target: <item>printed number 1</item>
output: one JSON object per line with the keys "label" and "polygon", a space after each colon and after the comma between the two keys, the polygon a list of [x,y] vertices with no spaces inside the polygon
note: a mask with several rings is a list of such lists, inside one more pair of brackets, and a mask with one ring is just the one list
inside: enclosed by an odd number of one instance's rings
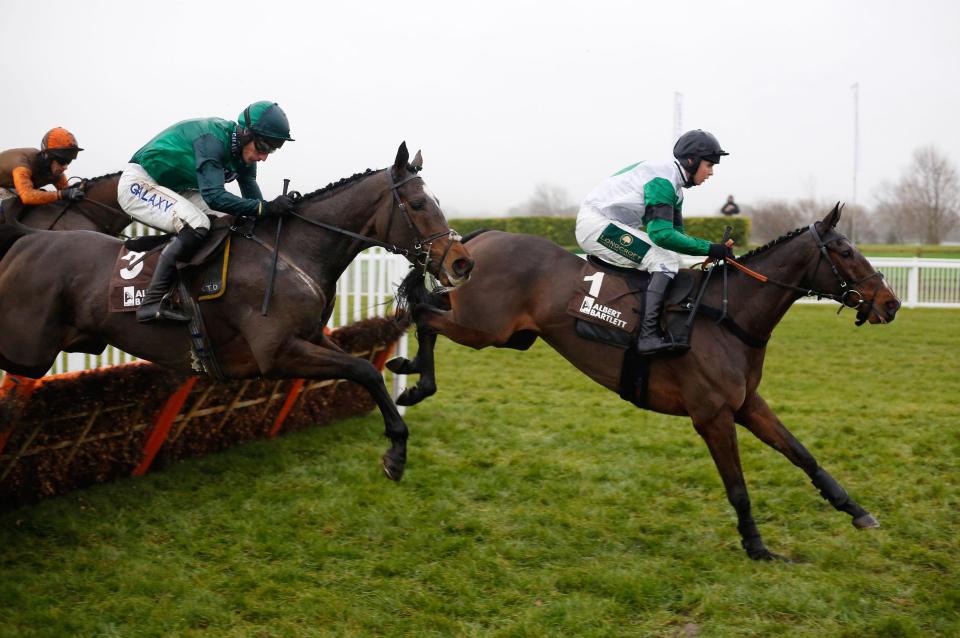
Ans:
{"label": "printed number 1", "polygon": [[584,277],[584,281],[590,281],[591,283],[589,295],[596,298],[599,294],[604,276],[604,272],[598,272],[590,276]]}

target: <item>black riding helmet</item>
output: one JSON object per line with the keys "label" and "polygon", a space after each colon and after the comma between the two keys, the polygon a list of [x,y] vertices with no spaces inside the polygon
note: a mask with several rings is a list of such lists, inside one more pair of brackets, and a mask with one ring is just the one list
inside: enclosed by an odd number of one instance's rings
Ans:
{"label": "black riding helmet", "polygon": [[719,163],[721,157],[730,154],[722,149],[717,138],[710,133],[699,129],[686,132],[680,136],[675,145],[673,152],[674,156],[684,167],[688,172],[692,181],[692,176],[698,171],[701,160],[705,159],[714,164]]}

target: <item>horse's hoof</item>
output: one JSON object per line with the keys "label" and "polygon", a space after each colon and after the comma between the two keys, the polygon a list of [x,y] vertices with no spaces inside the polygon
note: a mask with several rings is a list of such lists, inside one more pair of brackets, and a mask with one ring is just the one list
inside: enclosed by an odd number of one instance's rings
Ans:
{"label": "horse's hoof", "polygon": [[859,529],[879,528],[880,527],[879,523],[871,514],[867,513],[852,520],[852,525]]}
{"label": "horse's hoof", "polygon": [[419,403],[420,399],[416,398],[415,393],[412,391],[416,388],[407,388],[398,396],[395,402],[398,406],[411,406]]}
{"label": "horse's hoof", "polygon": [[418,385],[406,389],[396,398],[396,404],[402,406],[412,406],[418,404],[433,393],[425,393],[418,384]]}
{"label": "horse's hoof", "polygon": [[396,374],[406,375],[419,372],[413,368],[412,362],[408,359],[401,357],[396,357],[396,358],[389,360],[386,364],[387,369]]}
{"label": "horse's hoof", "polygon": [[787,557],[770,551],[764,547],[759,550],[748,552],[748,556],[753,560],[762,561],[777,561],[787,563],[793,563],[794,561]]}
{"label": "horse's hoof", "polygon": [[391,480],[396,482],[400,481],[403,475],[405,467],[405,463],[397,461],[390,457],[389,451],[382,456],[382,468],[386,477]]}

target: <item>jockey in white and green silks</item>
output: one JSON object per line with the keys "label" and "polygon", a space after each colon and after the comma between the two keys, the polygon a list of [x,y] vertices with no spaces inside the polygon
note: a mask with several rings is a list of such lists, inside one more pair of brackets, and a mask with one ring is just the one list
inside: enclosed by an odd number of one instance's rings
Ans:
{"label": "jockey in white and green silks", "polygon": [[584,199],[577,217],[576,239],[584,251],[614,265],[648,271],[652,274],[645,296],[645,310],[636,347],[640,355],[670,349],[674,344],[663,339],[659,330],[659,316],[667,286],[680,268],[681,254],[721,258],[731,254],[725,245],[693,237],[685,233],[682,214],[683,188],[700,185],[713,174],[713,166],[726,154],[713,134],[698,129],[682,134],[674,148],[674,160],[641,162],[627,167],[601,182]]}

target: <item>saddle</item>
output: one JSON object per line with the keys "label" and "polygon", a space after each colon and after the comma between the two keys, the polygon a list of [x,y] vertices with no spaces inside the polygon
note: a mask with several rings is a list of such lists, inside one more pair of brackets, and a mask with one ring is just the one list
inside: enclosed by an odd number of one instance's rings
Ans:
{"label": "saddle", "polygon": [[[172,238],[173,234],[164,234],[138,237],[126,240],[120,250],[110,279],[109,312],[126,312],[135,311],[148,287],[162,248]],[[220,297],[225,294],[231,242],[230,220],[222,217],[212,217],[211,229],[205,242],[189,262],[178,263],[182,281],[186,280],[196,292],[197,301],[206,301]]]}
{"label": "saddle", "polygon": [[[212,349],[198,302],[215,299],[225,294],[231,243],[231,223],[228,218],[211,217],[211,228],[206,240],[190,261],[176,264],[180,273],[179,283],[171,293],[192,318],[189,327],[193,357],[192,367],[199,372],[204,372],[219,380],[226,380],[222,369]],[[135,311],[142,301],[153,275],[162,248],[173,236],[168,234],[135,238],[125,241],[120,250],[110,280],[109,312],[124,312]]]}
{"label": "saddle", "polygon": [[[630,349],[643,312],[644,295],[649,279],[649,273],[631,268],[617,267],[591,255],[587,257],[580,274],[582,284],[577,288],[568,305],[567,312],[575,318],[575,330],[580,337],[624,349]],[[683,269],[674,278],[667,290],[661,324],[663,332],[676,343],[689,344],[691,323],[688,319],[702,274],[699,270]]]}
{"label": "saddle", "polygon": [[[568,313],[575,317],[575,330],[580,337],[624,349],[620,378],[620,397],[642,408],[648,407],[648,394],[650,363],[654,357],[638,355],[632,346],[636,337],[630,327],[637,324],[636,318],[643,313],[643,293],[649,280],[649,274],[632,269],[618,267],[589,255],[580,274],[585,285],[578,286],[568,306]],[[700,298],[710,273],[693,269],[681,269],[667,288],[661,320],[661,331],[676,344],[689,344],[695,317],[701,314],[717,322],[748,346],[755,348],[764,348],[767,342],[748,333],[728,316],[725,308],[715,308],[701,303]],[[622,323],[617,320],[629,316],[634,320]],[[665,351],[660,357],[674,355],[678,352]]]}

